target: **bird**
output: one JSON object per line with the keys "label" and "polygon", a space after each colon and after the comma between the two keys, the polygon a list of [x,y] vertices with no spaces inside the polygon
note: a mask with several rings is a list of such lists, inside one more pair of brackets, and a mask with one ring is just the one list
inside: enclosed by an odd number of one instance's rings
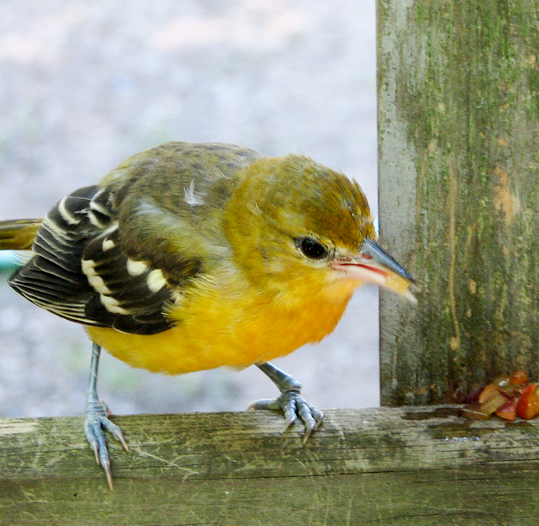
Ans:
{"label": "bird", "polygon": [[83,325],[92,343],[84,428],[86,438],[112,490],[111,461],[106,442],[107,431],[129,452],[128,445],[96,390],[101,349],[132,366],[171,375],[221,367],[244,368],[254,364],[268,376],[280,391],[278,398],[256,401],[250,408],[282,411],[286,430],[298,419],[305,425],[304,441],[321,425],[324,413],[301,397],[301,383],[272,364],[271,360],[288,354],[305,344],[318,342],[334,330],[355,290],[366,282],[385,287],[414,302],[413,277],[380,246],[368,202],[357,182],[302,155],[268,156],[249,148],[223,143],[171,142],[134,154],[105,176],[99,184],[81,188],[60,199],[44,218],[0,221],[0,250],[27,251],[26,260],[8,280],[12,288],[35,305],[65,319]]}

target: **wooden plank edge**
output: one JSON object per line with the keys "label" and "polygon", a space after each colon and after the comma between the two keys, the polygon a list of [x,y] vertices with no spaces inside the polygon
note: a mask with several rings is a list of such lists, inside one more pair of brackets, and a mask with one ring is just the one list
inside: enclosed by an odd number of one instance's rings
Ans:
{"label": "wooden plank edge", "polygon": [[356,524],[358,519],[375,524],[462,524],[502,524],[504,512],[515,523],[534,516],[539,503],[535,488],[539,473],[539,434],[536,422],[472,421],[459,417],[457,406],[327,410],[323,426],[303,445],[301,425],[283,433],[280,415],[262,412],[114,416],[114,421],[122,427],[131,449],[129,455],[110,440],[115,489],[110,493],[83,436],[81,417],[0,419],[0,523],[5,524],[126,524],[132,525],[226,524],[306,524],[343,524]]}

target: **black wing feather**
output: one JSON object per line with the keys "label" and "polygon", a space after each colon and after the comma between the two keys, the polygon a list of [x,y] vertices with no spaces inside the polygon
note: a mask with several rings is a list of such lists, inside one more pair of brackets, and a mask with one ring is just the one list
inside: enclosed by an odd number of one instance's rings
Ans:
{"label": "black wing feather", "polygon": [[[164,314],[165,306],[172,301],[172,294],[167,282],[157,290],[149,286],[149,274],[157,269],[149,267],[136,275],[129,274],[127,257],[123,253],[114,210],[106,188],[90,186],[78,190],[62,199],[49,213],[42,223],[33,245],[34,257],[11,277],[9,283],[14,289],[33,303],[62,317],[86,325],[114,328],[123,332],[139,334],[154,334],[169,329],[171,324]],[[88,268],[83,270],[83,260]]]}

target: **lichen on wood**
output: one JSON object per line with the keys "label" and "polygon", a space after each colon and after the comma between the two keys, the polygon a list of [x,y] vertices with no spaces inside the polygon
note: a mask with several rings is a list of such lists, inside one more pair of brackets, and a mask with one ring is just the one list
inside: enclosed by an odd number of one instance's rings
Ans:
{"label": "lichen on wood", "polygon": [[462,2],[443,0],[378,0],[380,188],[380,233],[418,280],[422,289],[417,310],[413,312],[382,297],[382,397],[384,404],[427,403],[445,401],[457,387],[465,391],[501,373],[524,367],[533,377],[539,377],[539,239],[536,226],[539,222],[539,4],[538,0]]}

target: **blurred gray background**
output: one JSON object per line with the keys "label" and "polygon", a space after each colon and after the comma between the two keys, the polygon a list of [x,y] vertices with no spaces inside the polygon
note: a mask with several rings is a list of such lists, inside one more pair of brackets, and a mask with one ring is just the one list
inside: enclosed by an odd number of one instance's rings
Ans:
{"label": "blurred gray background", "polygon": [[[113,2],[101,0],[1,0],[0,5],[0,219],[43,216],[58,199],[79,187],[93,184],[125,158],[138,151],[170,140],[231,142],[254,148],[272,156],[299,152],[357,179],[376,208],[375,0],[117,0]],[[0,275],[0,416],[34,416],[79,415],[83,410],[91,347],[82,328],[43,311],[26,302],[8,287],[6,272]],[[308,401],[321,407],[363,407],[379,405],[377,290],[367,287],[357,292],[337,330],[318,346],[303,348],[274,363],[301,380]],[[106,354],[102,361],[98,391],[115,413],[244,410],[253,399],[276,396],[276,389],[254,366],[239,372],[221,369],[171,378],[131,368]]]}

